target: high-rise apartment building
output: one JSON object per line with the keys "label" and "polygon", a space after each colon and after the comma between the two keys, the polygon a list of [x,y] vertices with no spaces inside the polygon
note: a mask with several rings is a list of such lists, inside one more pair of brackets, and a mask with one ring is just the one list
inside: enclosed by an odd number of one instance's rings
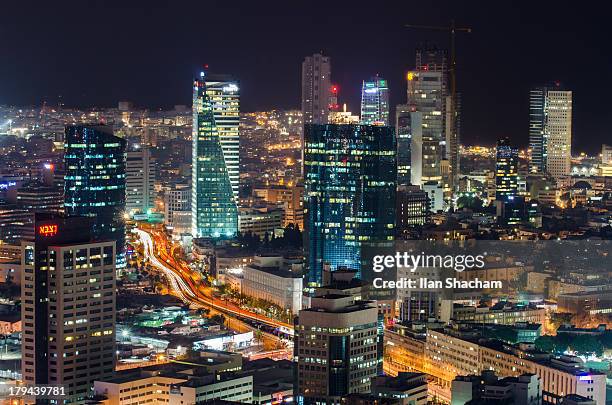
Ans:
{"label": "high-rise apartment building", "polygon": [[371,378],[376,377],[380,357],[378,341],[378,313],[375,303],[355,300],[354,296],[339,294],[329,294],[312,298],[311,308],[300,311],[296,320],[294,353],[297,360],[296,398],[297,404],[339,403],[342,398],[354,393],[367,393],[371,391]]}
{"label": "high-rise apartment building", "polygon": [[72,125],[65,128],[65,142],[64,163],[65,167],[64,184],[65,213],[69,216],[87,216],[93,219],[92,227],[93,237],[97,240],[109,240],[116,241],[117,263],[118,268],[125,267],[126,262],[125,253],[125,240],[126,164],[126,141],[113,135],[112,128],[105,125]]}
{"label": "high-rise apartment building", "polygon": [[193,136],[192,185],[192,237],[231,237],[237,234],[238,230],[239,152],[239,127],[240,93],[238,82],[230,77],[221,75],[212,75],[207,72],[202,72],[199,79],[195,80],[193,90]]}
{"label": "high-rise apartment building", "polygon": [[126,169],[126,211],[131,215],[138,213],[146,213],[154,207],[154,202],[155,196],[154,192],[155,174],[155,163],[151,156],[150,148],[146,145],[136,145],[127,152]]}
{"label": "high-rise apartment building", "polygon": [[447,176],[442,169],[443,180],[453,189],[457,186],[460,173],[460,154],[459,152],[461,140],[461,94],[457,93],[453,96],[449,94],[446,98],[446,105],[445,131],[446,135],[445,144],[445,158],[448,162],[449,169]]}
{"label": "high-rise apartment building", "polygon": [[22,242],[22,259],[21,288],[23,333],[22,338],[22,369],[23,381],[30,385],[64,385],[66,403],[82,403],[92,393],[93,381],[112,376],[115,363],[115,277],[116,271],[115,240],[97,241],[93,239],[91,217],[61,217],[39,214],[35,223],[35,237],[31,240]]}
{"label": "high-rise apartment building", "polygon": [[[414,70],[408,72],[407,76],[408,84],[408,105],[413,111],[421,113],[421,124],[422,140],[413,146],[423,148],[419,154],[414,148],[411,153],[417,153],[416,158],[420,155],[421,159],[412,161],[420,164],[422,182],[442,180],[440,162],[445,155],[446,134],[446,108],[448,92],[447,80],[448,76],[448,68],[446,60],[446,52],[434,49],[417,50],[416,57],[416,66]],[[414,163],[411,170],[415,170]]]}
{"label": "high-rise apartment building", "polygon": [[318,125],[312,124],[305,127],[305,158],[304,162],[305,184],[305,228],[304,237],[310,283],[321,284],[323,265],[329,264],[332,271],[342,268],[360,271],[363,244],[391,243],[395,230],[396,154],[395,136],[393,127],[356,125]]}
{"label": "high-rise apartment building", "polygon": [[572,116],[572,91],[564,90],[557,82],[556,86],[535,88],[530,91],[530,112],[529,139],[531,152],[530,173],[547,173],[556,179],[570,174],[571,166]]}
{"label": "high-rise apartment building", "polygon": [[164,223],[171,232],[173,238],[178,239],[182,234],[191,233],[191,186],[188,184],[174,184],[164,192]]}
{"label": "high-rise apartment building", "polygon": [[498,140],[496,151],[496,168],[495,179],[496,187],[495,196],[498,201],[504,200],[510,197],[515,197],[518,192],[518,166],[519,160],[518,153],[518,149],[511,144],[508,138]]}
{"label": "high-rise apartment building", "polygon": [[419,160],[417,167],[419,170],[419,181],[416,183],[412,183],[411,174],[412,176],[412,147],[413,137],[418,140],[421,140],[421,115],[408,105],[402,104],[396,107],[396,126],[397,164],[397,180],[398,186],[407,186],[411,184],[420,184],[420,170],[422,166],[419,151],[422,152],[422,148],[415,151],[415,161],[418,156]]}
{"label": "high-rise apartment building", "polygon": [[412,227],[422,226],[429,222],[431,214],[430,207],[430,202],[428,194],[417,186],[398,186],[396,201],[397,207],[396,211],[397,215],[397,228],[399,233],[407,233]]}
{"label": "high-rise apartment building", "polygon": [[330,107],[331,85],[331,62],[330,58],[318,53],[311,56],[307,56],[302,64],[302,104],[303,122],[306,124],[312,123],[317,124],[323,124],[327,122]]}
{"label": "high-rise apartment building", "polygon": [[377,76],[368,80],[364,80],[362,84],[361,103],[361,123],[365,125],[380,125],[389,126],[389,92],[387,80]]}

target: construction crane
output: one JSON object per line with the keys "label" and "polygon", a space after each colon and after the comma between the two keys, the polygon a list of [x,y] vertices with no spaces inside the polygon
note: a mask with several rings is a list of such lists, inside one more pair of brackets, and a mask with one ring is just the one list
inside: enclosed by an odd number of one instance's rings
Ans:
{"label": "construction crane", "polygon": [[[450,73],[451,98],[450,103],[450,123],[452,142],[456,145],[448,145],[451,149],[451,180],[451,186],[454,187],[459,172],[458,168],[459,162],[459,157],[454,158],[453,155],[458,153],[459,143],[456,124],[456,105],[457,101],[456,96],[456,47],[455,40],[456,32],[471,33],[473,29],[466,27],[457,27],[453,18],[449,26],[413,25],[409,24],[405,25],[405,28],[447,32],[450,34],[450,43],[451,49],[449,74]],[[457,151],[452,150],[457,147]]]}
{"label": "construction crane", "polygon": [[457,27],[454,20],[451,20],[450,26],[439,26],[417,25],[412,25],[408,24],[404,26],[406,28],[424,30],[439,31],[448,32],[450,36],[451,53],[450,58],[451,63],[450,64],[451,90],[451,96],[454,98],[456,94],[456,49],[455,38],[457,32],[471,33],[473,29],[466,27]]}

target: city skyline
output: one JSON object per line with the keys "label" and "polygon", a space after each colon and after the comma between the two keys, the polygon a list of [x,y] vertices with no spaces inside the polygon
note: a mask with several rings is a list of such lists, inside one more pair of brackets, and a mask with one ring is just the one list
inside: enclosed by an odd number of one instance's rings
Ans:
{"label": "city skyline", "polygon": [[482,2],[363,3],[354,1],[246,3],[94,0],[87,3],[65,0],[56,5],[39,2],[5,6],[0,27],[0,50],[8,56],[0,71],[0,405],[204,405],[212,403],[271,405],[612,405],[612,143],[606,125],[610,68],[601,10],[549,1],[492,5]]}
{"label": "city skyline", "polygon": [[[551,9],[542,4],[509,6],[495,18],[488,18],[489,8],[476,4],[459,7],[451,4],[439,8],[423,5],[404,14],[406,6],[390,5],[380,9],[381,18],[374,23],[383,29],[388,43],[375,48],[358,29],[365,17],[345,3],[327,5],[329,18],[318,19],[308,37],[301,33],[312,13],[295,13],[295,6],[260,8],[244,5],[240,8],[212,3],[211,8],[230,18],[242,28],[228,34],[228,49],[215,44],[215,28],[203,33],[209,45],[194,44],[191,33],[198,24],[181,24],[163,19],[172,6],[164,2],[147,4],[147,14],[151,20],[167,27],[162,34],[155,33],[142,21],[138,5],[97,7],[91,12],[74,3],[68,2],[50,9],[40,6],[50,18],[29,15],[19,6],[9,5],[6,15],[13,16],[0,30],[0,46],[15,57],[14,63],[0,66],[0,104],[31,105],[64,103],[69,106],[113,105],[120,99],[133,100],[136,104],[152,108],[190,103],[185,86],[204,64],[231,74],[242,82],[243,111],[298,108],[300,101],[300,63],[306,55],[321,51],[334,61],[333,81],[339,84],[341,97],[353,112],[359,110],[360,82],[377,73],[389,80],[391,113],[405,98],[405,74],[413,65],[414,49],[425,42],[448,49],[448,36],[442,33],[404,29],[404,23],[447,24],[454,17],[460,25],[473,27],[473,33],[458,38],[458,89],[462,94],[463,125],[462,136],[466,144],[483,143],[493,145],[497,139],[508,136],[520,145],[527,145],[528,129],[522,117],[528,114],[528,88],[559,80],[575,92],[575,134],[585,140],[576,146],[581,150],[595,151],[607,134],[604,122],[598,118],[605,114],[604,91],[595,91],[586,76],[609,70],[610,60],[595,51],[602,36],[596,20],[587,27],[587,15],[579,10]],[[92,29],[117,19],[123,23],[121,32],[90,33],[78,38],[70,34],[67,22],[86,16]],[[64,55],[79,55],[104,42],[127,43],[128,47],[105,47],[106,56],[80,69]],[[18,38],[13,34],[25,17],[36,22],[25,38]],[[59,22],[41,43],[34,41],[52,20]],[[571,16],[581,28],[577,30],[555,23]],[[545,47],[533,46],[531,38],[556,39]],[[43,73],[33,62],[42,57],[48,65]],[[589,75],[580,73],[587,67],[580,60],[600,60],[589,64]],[[160,86],[154,90],[147,84],[155,76]],[[137,41],[145,43],[141,50],[128,45]],[[263,77],[274,77],[273,86],[266,85]],[[566,49],[573,49],[574,58],[566,58]],[[487,54],[486,69],[482,69],[482,56]],[[218,29],[225,19],[211,22]],[[500,87],[509,89],[498,97]],[[516,22],[523,22],[520,30],[516,29]],[[330,35],[334,29],[344,35]],[[185,15],[186,23],[193,17]],[[230,49],[240,49],[233,55]]]}

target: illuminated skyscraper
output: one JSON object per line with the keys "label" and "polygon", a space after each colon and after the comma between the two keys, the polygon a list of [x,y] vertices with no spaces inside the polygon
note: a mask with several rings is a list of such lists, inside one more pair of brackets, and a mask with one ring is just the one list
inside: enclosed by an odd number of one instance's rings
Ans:
{"label": "illuminated skyscraper", "polygon": [[64,160],[65,168],[64,185],[65,213],[69,216],[85,216],[93,218],[93,237],[97,240],[109,240],[116,241],[117,251],[117,267],[122,268],[126,265],[125,250],[125,225],[124,220],[126,205],[126,141],[113,135],[112,128],[105,125],[72,125],[65,128],[65,145]]}
{"label": "illuminated skyscraper", "polygon": [[335,293],[312,297],[312,308],[300,311],[296,323],[295,352],[297,377],[295,391],[297,404],[338,404],[350,394],[371,392],[371,378],[376,377],[382,354],[379,343],[379,318],[375,302],[359,301],[349,295]]}
{"label": "illuminated skyscraper", "polygon": [[330,105],[331,87],[331,62],[330,58],[318,53],[311,56],[306,57],[302,64],[302,104],[303,122],[307,124],[311,123],[322,124],[327,122]]}
{"label": "illuminated skyscraper", "polygon": [[305,160],[304,164],[305,182],[305,245],[309,270],[309,282],[316,284],[322,283],[323,264],[329,264],[333,272],[341,267],[360,271],[363,244],[385,243],[393,240],[395,230],[396,154],[394,127],[357,125],[318,125],[312,124],[305,127]]}
{"label": "illuminated skyscraper", "polygon": [[571,170],[572,110],[572,91],[563,90],[557,82],[556,86],[535,88],[530,91],[530,119],[529,134],[531,154],[530,173],[548,173],[555,178],[569,175]]}
{"label": "illuminated skyscraper", "polygon": [[239,121],[240,99],[239,85],[237,81],[228,76],[214,75],[202,71],[200,78],[195,80],[193,90],[193,136],[192,185],[192,233],[194,237],[232,237],[238,233],[238,211],[237,206],[239,186]]}
{"label": "illuminated skyscraper", "polygon": [[[421,184],[428,181],[442,181],[440,162],[445,155],[446,133],[446,109],[448,88],[447,84],[448,70],[445,51],[431,49],[429,50],[417,50],[415,70],[408,72],[408,105],[413,111],[421,113],[422,135],[422,142],[419,146],[423,148],[420,152],[421,156]],[[413,165],[412,170],[416,170]]]}
{"label": "illuminated skyscraper", "polygon": [[496,152],[496,190],[495,194],[498,201],[504,200],[508,197],[515,197],[518,192],[518,165],[519,161],[518,156],[518,149],[512,146],[508,138],[505,138],[498,141]]}
{"label": "illuminated skyscraper", "polygon": [[[396,107],[396,134],[397,138],[396,142],[397,146],[397,178],[398,186],[407,186],[411,184],[412,162],[412,147],[413,137],[415,129],[420,133],[421,129],[420,118],[420,113],[415,112],[410,106],[401,104]],[[420,174],[421,164],[419,161],[418,168]],[[419,123],[415,126],[415,121],[418,117]]]}
{"label": "illuminated skyscraper", "polygon": [[154,202],[155,164],[148,146],[144,145],[136,144],[127,152],[126,171],[126,210],[131,216],[135,213],[146,213],[154,207]]}
{"label": "illuminated skyscraper", "polygon": [[365,125],[380,125],[389,126],[389,97],[388,84],[386,80],[377,76],[368,80],[364,80],[362,85],[361,104],[361,123]]}
{"label": "illuminated skyscraper", "polygon": [[41,386],[60,385],[65,388],[65,395],[59,403],[83,403],[91,395],[94,380],[113,377],[115,367],[116,263],[114,240],[96,241],[92,234],[91,217],[61,217],[37,214],[33,239],[22,242],[21,309],[23,326],[22,337],[22,372],[24,384]]}

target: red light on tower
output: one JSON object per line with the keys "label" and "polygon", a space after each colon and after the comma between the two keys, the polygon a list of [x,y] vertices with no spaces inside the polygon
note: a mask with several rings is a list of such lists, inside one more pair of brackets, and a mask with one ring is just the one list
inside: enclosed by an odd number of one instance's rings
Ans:
{"label": "red light on tower", "polygon": [[337,85],[333,85],[331,89],[331,91],[333,94],[337,94],[338,92],[338,87]]}

